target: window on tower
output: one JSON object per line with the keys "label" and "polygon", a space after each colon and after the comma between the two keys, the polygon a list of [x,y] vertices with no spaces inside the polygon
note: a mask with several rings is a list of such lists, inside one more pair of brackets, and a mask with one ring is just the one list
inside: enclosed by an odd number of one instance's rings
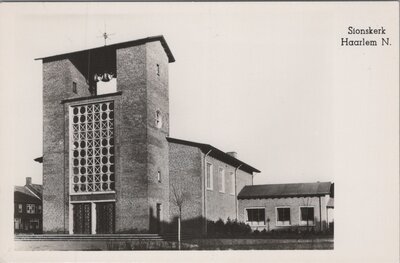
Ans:
{"label": "window on tower", "polygon": [[155,114],[156,115],[155,118],[155,123],[157,128],[161,128],[162,126],[162,116],[160,111],[158,109]]}
{"label": "window on tower", "polygon": [[77,94],[78,93],[77,90],[77,84],[78,83],[74,82],[72,84],[72,89],[73,93]]}
{"label": "window on tower", "polygon": [[161,173],[159,170],[157,173],[157,178],[158,182],[161,182]]}

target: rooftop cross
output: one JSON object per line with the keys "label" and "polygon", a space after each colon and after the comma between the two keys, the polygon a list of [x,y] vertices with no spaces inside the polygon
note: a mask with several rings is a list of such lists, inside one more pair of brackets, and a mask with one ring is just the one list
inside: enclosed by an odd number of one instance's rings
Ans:
{"label": "rooftop cross", "polygon": [[109,34],[105,31],[107,31],[106,29],[106,25],[104,25],[104,33],[102,33],[102,37],[104,38],[104,46],[108,45],[107,44],[107,39],[109,39],[111,35],[115,35],[113,34]]}

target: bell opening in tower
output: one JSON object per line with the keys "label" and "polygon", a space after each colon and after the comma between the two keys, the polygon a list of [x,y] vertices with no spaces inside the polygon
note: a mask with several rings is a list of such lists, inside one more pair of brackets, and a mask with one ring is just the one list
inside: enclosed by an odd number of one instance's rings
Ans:
{"label": "bell opening in tower", "polygon": [[111,93],[115,93],[117,90],[117,82],[116,59],[116,49],[112,47],[104,47],[88,50],[84,52],[80,52],[72,56],[71,56],[70,60],[81,73],[85,77],[87,86],[91,95],[93,96]]}

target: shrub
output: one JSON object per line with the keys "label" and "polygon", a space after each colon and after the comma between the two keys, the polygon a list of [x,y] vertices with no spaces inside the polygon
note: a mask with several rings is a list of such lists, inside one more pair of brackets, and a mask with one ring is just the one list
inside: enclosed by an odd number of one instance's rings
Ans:
{"label": "shrub", "polygon": [[215,221],[208,221],[208,235],[212,237],[228,237],[243,236],[247,235],[252,232],[251,231],[251,227],[246,224],[242,222],[238,222],[237,220],[231,220],[229,217],[226,222],[226,223],[221,219],[218,220],[214,222]]}

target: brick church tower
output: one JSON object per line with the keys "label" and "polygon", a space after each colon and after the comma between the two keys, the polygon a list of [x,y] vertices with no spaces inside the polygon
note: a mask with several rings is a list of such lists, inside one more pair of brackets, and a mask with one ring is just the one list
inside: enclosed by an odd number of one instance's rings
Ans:
{"label": "brick church tower", "polygon": [[163,222],[169,221],[169,151],[167,139],[169,131],[168,64],[175,61],[173,56],[163,36],[156,36],[97,48],[43,58],[43,130],[43,232],[48,233],[92,234],[99,233],[130,233],[136,230],[154,233],[163,232]]}

